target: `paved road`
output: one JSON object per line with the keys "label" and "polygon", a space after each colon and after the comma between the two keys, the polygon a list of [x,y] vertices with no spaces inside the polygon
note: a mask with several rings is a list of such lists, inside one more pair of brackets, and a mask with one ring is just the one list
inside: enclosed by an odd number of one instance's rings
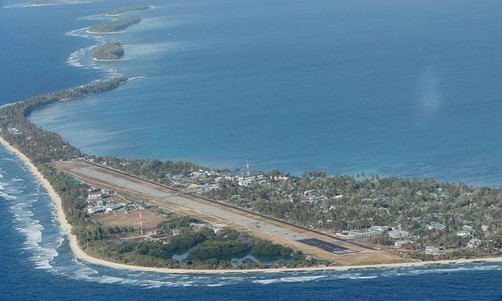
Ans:
{"label": "paved road", "polygon": [[343,247],[314,238],[308,238],[310,239],[306,239],[298,240],[298,241],[307,245],[316,247],[334,254],[341,254],[352,253],[353,251]]}
{"label": "paved road", "polygon": [[139,183],[131,180],[94,170],[90,168],[84,167],[85,168],[72,169],[75,173],[101,181],[113,186],[120,187],[157,199],[166,201],[181,207],[215,217],[221,220],[234,224],[238,224],[248,228],[255,228],[272,235],[279,235],[290,239],[299,240],[308,238],[297,232],[278,227],[274,225],[262,222],[256,220],[218,207],[211,204],[205,204],[183,197],[178,196],[173,193],[164,191],[159,188],[148,187],[143,183]]}
{"label": "paved road", "polygon": [[300,228],[272,219],[252,213],[233,208],[220,204],[186,196],[163,186],[153,183],[106,168],[81,162],[59,162],[56,167],[86,182],[95,183],[112,187],[117,191],[124,190],[153,199],[158,203],[163,204],[166,208],[175,207],[186,213],[204,217],[210,217],[222,223],[237,226],[246,229],[263,238],[267,238],[277,242],[286,243],[303,251],[307,254],[311,254],[321,258],[334,260],[336,254],[352,253],[360,251],[367,251],[365,247],[338,240],[306,229]]}

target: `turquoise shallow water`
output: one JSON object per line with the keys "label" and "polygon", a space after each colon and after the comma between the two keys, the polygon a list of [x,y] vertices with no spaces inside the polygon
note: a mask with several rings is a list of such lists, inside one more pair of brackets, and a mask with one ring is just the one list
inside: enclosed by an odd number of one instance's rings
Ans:
{"label": "turquoise shallow water", "polygon": [[[432,3],[428,1],[292,1],[191,1],[152,2],[156,8],[142,14],[143,22],[122,34],[87,38],[71,36],[65,40],[92,45],[108,39],[124,43],[126,54],[124,62],[93,63],[87,58],[91,50],[77,46],[66,53],[74,67],[70,72],[117,74],[143,77],[115,91],[79,101],[53,106],[33,115],[32,120],[44,127],[56,131],[86,151],[103,155],[189,160],[213,167],[243,167],[248,160],[254,169],[263,170],[276,168],[296,174],[309,170],[324,170],[331,174],[373,173],[384,176],[433,177],[442,180],[499,186],[502,179],[502,125],[499,114],[502,105],[498,78],[502,75],[500,18],[501,11],[499,2],[443,1]],[[67,27],[69,31],[91,24],[93,20],[82,20]],[[105,11],[105,3],[94,6],[94,14]]]}

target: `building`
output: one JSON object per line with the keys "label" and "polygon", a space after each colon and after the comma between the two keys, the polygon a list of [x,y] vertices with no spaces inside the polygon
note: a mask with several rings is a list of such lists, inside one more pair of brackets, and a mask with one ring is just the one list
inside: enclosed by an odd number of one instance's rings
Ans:
{"label": "building", "polygon": [[430,255],[436,256],[441,254],[441,250],[437,247],[433,246],[426,246],[425,250],[425,254]]}
{"label": "building", "polygon": [[409,237],[409,232],[407,231],[395,229],[388,232],[389,237],[396,239],[405,238]]}
{"label": "building", "polygon": [[475,248],[479,247],[482,243],[482,240],[475,238],[473,238],[468,242],[467,247],[470,248]]}
{"label": "building", "polygon": [[394,246],[399,247],[401,247],[406,244],[409,244],[414,243],[410,240],[405,240],[399,239],[395,241]]}
{"label": "building", "polygon": [[91,201],[97,201],[102,200],[103,197],[101,189],[97,189],[93,188],[88,190],[88,194],[87,199]]}
{"label": "building", "polygon": [[375,231],[382,233],[392,230],[393,229],[388,226],[380,226],[374,225],[369,228],[369,229]]}
{"label": "building", "polygon": [[106,206],[105,212],[110,213],[114,211],[116,211],[125,207],[125,204],[121,203],[117,203],[119,204],[113,204]]}
{"label": "building", "polygon": [[430,230],[445,230],[446,228],[447,227],[443,224],[436,222],[431,222],[428,226],[427,224],[427,229]]}
{"label": "building", "polygon": [[376,226],[374,225],[369,228],[361,229],[357,229],[351,230],[346,233],[342,233],[342,235],[356,237],[366,237],[377,236],[382,234],[390,230],[391,230],[391,228],[387,226]]}
{"label": "building", "polygon": [[96,207],[88,208],[87,212],[92,215],[93,214],[104,212],[106,209],[106,207],[104,206],[94,206]]}
{"label": "building", "polygon": [[457,236],[465,238],[465,237],[469,237],[471,234],[471,232],[469,231],[465,231],[461,230],[463,231],[458,231],[456,234]]}

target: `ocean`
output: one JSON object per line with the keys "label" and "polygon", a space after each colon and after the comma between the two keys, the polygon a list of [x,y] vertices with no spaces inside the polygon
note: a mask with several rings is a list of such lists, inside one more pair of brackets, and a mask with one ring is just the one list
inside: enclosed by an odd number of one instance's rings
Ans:
{"label": "ocean", "polygon": [[0,247],[0,263],[2,278],[0,282],[0,300],[218,300],[255,300],[259,298],[265,300],[499,300],[502,296],[502,263],[483,263],[435,266],[416,268],[375,269],[339,272],[211,275],[174,275],[118,270],[92,265],[76,260],[69,249],[62,230],[54,214],[54,206],[47,194],[14,156],[1,149],[0,155],[0,231],[3,235]]}
{"label": "ocean", "polygon": [[[476,2],[466,0],[418,1],[383,0],[379,1],[317,0],[308,2],[289,0],[260,1],[190,0],[186,1],[150,1],[154,9],[140,14],[144,21],[121,34],[82,38],[77,30],[99,20],[102,13],[118,5],[116,1],[104,1],[78,6],[78,14],[70,7],[61,29],[51,27],[59,39],[51,44],[63,69],[69,69],[67,81],[91,74],[103,76],[117,74],[140,78],[135,82],[109,93],[48,108],[33,115],[32,120],[43,127],[55,131],[87,152],[103,155],[189,160],[209,167],[243,168],[248,161],[252,169],[266,171],[275,168],[298,175],[308,170],[323,170],[330,174],[376,174],[380,176],[423,177],[480,185],[500,186],[502,182],[502,124],[498,113],[501,107],[498,80],[502,74],[502,33],[499,20],[502,16],[501,3],[495,0]],[[122,62],[92,63],[88,58],[93,46],[107,40],[121,41],[127,54]],[[54,58],[50,57],[43,63],[53,65]]]}
{"label": "ocean", "polygon": [[[0,106],[43,93],[80,85],[106,76],[124,75],[137,79],[113,91],[49,107],[30,117],[38,125],[57,132],[83,150],[100,155],[188,160],[213,167],[242,168],[248,161],[255,170],[279,169],[296,174],[317,169],[333,174],[373,173],[384,176],[429,177],[478,185],[501,186],[501,174],[502,125],[498,112],[502,108],[498,88],[502,64],[500,57],[502,3],[495,1],[369,1],[222,0],[140,1],[155,7],[139,14],[144,21],[121,34],[88,37],[79,30],[104,18],[103,12],[139,1],[99,1],[57,6],[23,7],[20,1],[0,1]],[[73,257],[54,214],[54,206],[44,190],[13,155],[0,148],[0,233],[4,233],[0,246],[0,300],[201,300],[420,300],[500,300],[502,296],[502,263],[491,263],[331,272],[227,275],[167,275],[110,269],[81,262]],[[111,40],[122,42],[127,56],[121,62],[95,63],[88,59],[96,44]]]}

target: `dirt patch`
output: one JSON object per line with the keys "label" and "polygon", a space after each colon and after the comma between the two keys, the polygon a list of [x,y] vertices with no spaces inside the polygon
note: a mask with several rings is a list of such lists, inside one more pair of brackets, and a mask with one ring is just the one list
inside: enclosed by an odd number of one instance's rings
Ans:
{"label": "dirt patch", "polygon": [[135,229],[151,230],[156,229],[158,224],[163,221],[168,220],[162,216],[152,212],[145,210],[137,210],[137,211],[126,213],[114,213],[106,214],[106,213],[94,216],[92,218],[106,226],[133,227]]}

